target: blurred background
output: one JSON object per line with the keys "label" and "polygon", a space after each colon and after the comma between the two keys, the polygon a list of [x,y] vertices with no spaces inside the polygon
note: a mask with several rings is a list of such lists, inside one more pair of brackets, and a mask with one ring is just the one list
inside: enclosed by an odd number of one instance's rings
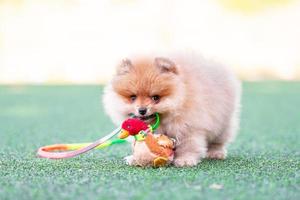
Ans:
{"label": "blurred background", "polygon": [[300,1],[296,0],[200,0],[190,1],[168,0],[16,0],[0,0],[0,84],[85,84],[104,83],[111,78],[114,71],[114,67],[118,60],[131,54],[145,52],[160,52],[193,50],[231,66],[242,80],[300,80]]}

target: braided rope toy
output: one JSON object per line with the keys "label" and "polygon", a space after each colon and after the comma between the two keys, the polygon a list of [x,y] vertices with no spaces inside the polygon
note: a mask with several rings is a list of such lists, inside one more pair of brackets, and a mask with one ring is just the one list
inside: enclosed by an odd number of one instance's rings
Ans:
{"label": "braided rope toy", "polygon": [[[157,166],[156,167],[165,165],[167,162],[169,157],[173,155],[173,150],[170,150],[170,148],[166,148],[165,142],[160,142],[153,136],[153,132],[159,127],[160,123],[160,119],[158,113],[155,114],[156,120],[153,125],[147,124],[143,121],[135,118],[130,118],[124,121],[121,126],[102,138],[92,143],[84,143],[62,144],[57,144],[40,147],[37,152],[38,157],[44,158],[55,159],[61,159],[74,157],[84,153],[93,149],[102,149],[108,147],[112,145],[126,142],[126,138],[131,135],[134,136],[136,142],[144,142],[152,154],[157,155],[153,162],[153,166]],[[119,134],[119,137],[115,139],[110,139],[116,135]]]}

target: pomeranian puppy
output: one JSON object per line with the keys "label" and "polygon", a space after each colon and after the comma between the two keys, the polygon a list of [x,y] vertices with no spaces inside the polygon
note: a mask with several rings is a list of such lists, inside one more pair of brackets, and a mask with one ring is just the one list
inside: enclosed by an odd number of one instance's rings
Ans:
{"label": "pomeranian puppy", "polygon": [[154,118],[156,112],[160,114],[161,118],[161,124],[157,132],[176,139],[176,147],[174,161],[174,165],[179,167],[188,166],[194,166],[198,164],[202,158],[217,159],[225,159],[227,154],[226,147],[229,142],[233,141],[237,132],[239,123],[240,92],[240,83],[229,69],[214,62],[205,60],[200,56],[192,54],[188,55],[180,54],[167,57],[153,57],[149,56],[126,59],[121,62],[117,68],[117,72],[111,82],[106,86],[103,100],[105,109],[114,122],[119,125],[125,119],[132,115],[150,123]]}

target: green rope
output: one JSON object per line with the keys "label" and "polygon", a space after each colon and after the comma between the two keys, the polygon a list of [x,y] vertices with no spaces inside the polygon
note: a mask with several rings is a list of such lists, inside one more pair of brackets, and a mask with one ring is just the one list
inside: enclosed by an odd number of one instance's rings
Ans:
{"label": "green rope", "polygon": [[111,140],[111,145],[116,144],[118,144],[126,142],[126,140],[122,139],[115,139]]}
{"label": "green rope", "polygon": [[156,117],[156,121],[152,126],[151,124],[151,129],[154,131],[155,130],[159,127],[160,123],[160,118],[158,113],[155,113]]}

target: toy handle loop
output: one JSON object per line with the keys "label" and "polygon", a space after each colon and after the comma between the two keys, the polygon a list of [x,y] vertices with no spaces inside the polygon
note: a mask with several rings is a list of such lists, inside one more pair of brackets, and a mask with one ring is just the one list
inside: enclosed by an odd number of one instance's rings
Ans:
{"label": "toy handle loop", "polygon": [[61,150],[63,149],[59,148],[59,145],[55,146],[45,146],[38,149],[37,156],[44,158],[55,159],[71,158],[84,153],[93,149],[105,142],[120,132],[121,128],[119,127],[109,134],[98,140],[97,140],[94,142],[85,147],[81,148],[77,150],[64,152],[50,152],[56,150]]}

